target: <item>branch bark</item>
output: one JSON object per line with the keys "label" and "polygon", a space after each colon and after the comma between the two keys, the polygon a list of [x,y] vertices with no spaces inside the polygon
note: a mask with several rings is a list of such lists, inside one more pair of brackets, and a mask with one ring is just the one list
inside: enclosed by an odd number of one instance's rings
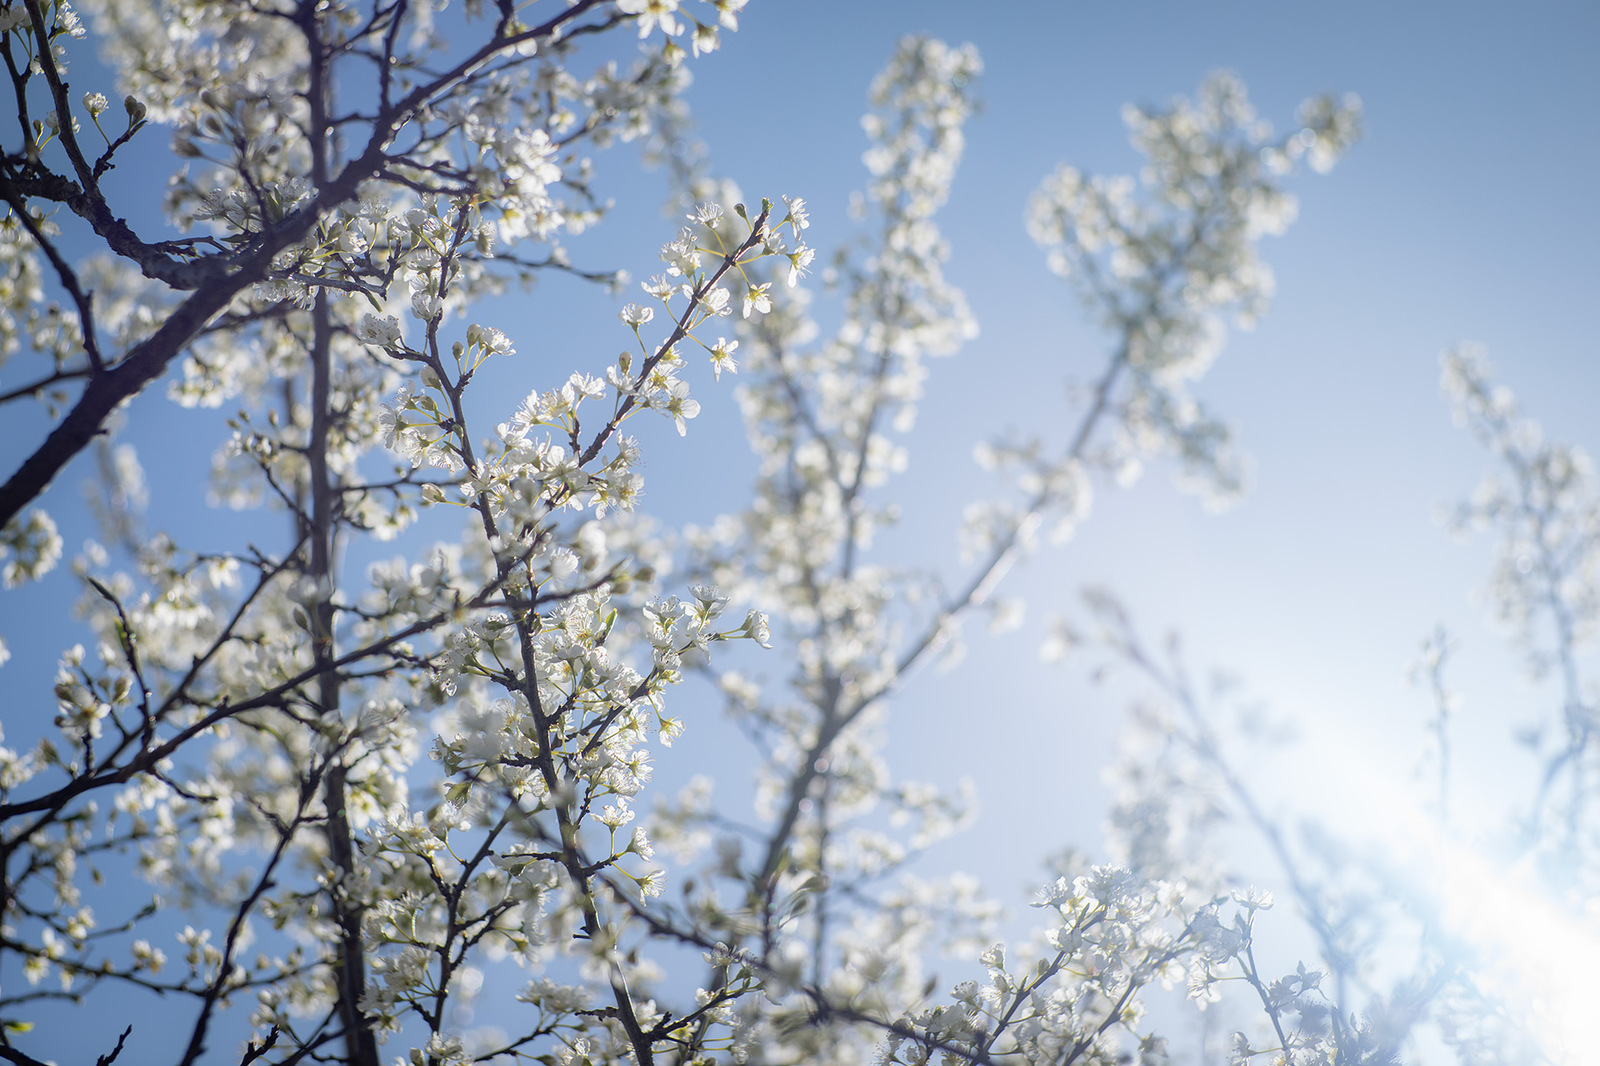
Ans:
{"label": "branch bark", "polygon": [[[365,149],[338,170],[305,206],[259,234],[239,251],[178,265],[164,255],[157,256],[182,274],[160,278],[176,287],[194,290],[148,339],[133,347],[119,363],[88,383],[78,401],[46,439],[0,487],[0,528],[41,495],[67,464],[102,432],[110,415],[156,379],[236,297],[273,274],[274,257],[305,238],[341,204],[353,200],[361,183],[382,173],[388,161],[387,148],[397,133],[441,95],[479,74],[487,64],[560,32],[564,26],[599,4],[601,0],[582,0],[540,26],[514,36],[500,37],[484,45],[452,69],[421,85],[376,116]],[[65,177],[50,174],[51,183],[34,173],[28,182],[7,170],[0,181],[30,195],[52,195],[95,224],[96,231],[119,253],[117,237],[125,231],[137,247],[135,257],[148,275],[154,268],[145,261],[156,248],[136,239],[123,221],[112,218],[109,207]]]}

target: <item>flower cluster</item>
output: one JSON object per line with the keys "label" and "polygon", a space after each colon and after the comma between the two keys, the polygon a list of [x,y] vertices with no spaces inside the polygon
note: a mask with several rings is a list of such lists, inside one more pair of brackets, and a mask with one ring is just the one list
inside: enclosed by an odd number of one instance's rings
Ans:
{"label": "flower cluster", "polygon": [[1226,425],[1208,415],[1187,388],[1214,360],[1224,336],[1219,313],[1231,307],[1245,327],[1264,311],[1273,286],[1272,274],[1254,250],[1259,237],[1281,233],[1295,217],[1296,201],[1280,184],[1299,158],[1309,153],[1314,169],[1325,173],[1359,134],[1360,100],[1317,98],[1302,106],[1300,130],[1273,141],[1269,125],[1257,117],[1238,79],[1219,73],[1203,83],[1197,100],[1178,99],[1165,111],[1129,107],[1124,114],[1134,146],[1149,160],[1140,177],[1090,178],[1065,165],[1043,182],[1028,206],[1028,231],[1047,254],[1048,268],[1069,280],[1102,324],[1118,336],[1120,389],[1110,376],[1097,385],[1096,402],[1115,405],[1119,422],[1113,438],[1094,458],[1098,464],[1132,477],[1144,455],[1177,455],[1185,481],[1222,501],[1240,492],[1242,473]]}
{"label": "flower cluster", "polygon": [[[989,448],[994,465],[1021,465],[1024,506],[976,506],[967,532],[974,570],[954,587],[874,552],[929,365],[977,335],[935,217],[950,195],[982,65],[973,47],[907,37],[871,88],[862,233],[817,271],[842,295],[838,327],[825,337],[810,314],[812,211],[798,196],[747,206],[727,188],[696,197],[610,329],[626,349],[603,365],[529,360],[527,335],[474,313],[478,299],[555,270],[622,291],[624,272],[576,267],[564,240],[606,217],[593,177],[606,146],[680,131],[687,64],[737,28],[745,0],[578,0],[557,6],[329,1],[283,11],[192,0],[88,5],[129,91],[121,130],[104,93],[68,98],[62,63],[83,26],[65,3],[5,5],[0,30],[56,108],[24,132],[17,195],[68,201],[116,257],[78,272],[60,253],[48,213],[25,204],[0,221],[0,355],[43,368],[6,403],[78,388],[57,440],[92,439],[113,409],[171,365],[174,402],[228,410],[210,484],[216,502],[261,516],[237,551],[190,546],[150,527],[140,466],[131,449],[103,453],[102,538],[76,560],[89,639],[62,655],[48,700],[56,730],[26,750],[0,749],[3,944],[25,978],[87,1001],[113,985],[188,1005],[180,1062],[238,1035],[247,1061],[375,1064],[398,1046],[412,1063],[804,1061],[1162,1061],[1163,1043],[1141,1011],[1147,989],[1182,985],[1203,1006],[1230,980],[1249,984],[1294,1062],[1333,1040],[1314,974],[1262,979],[1250,948],[1261,899],[1156,860],[1179,823],[1125,796],[1117,809],[1151,828],[1111,866],[1073,867],[1041,896],[1041,949],[1019,968],[993,940],[1000,910],[973,877],[916,874],[917,860],[972,820],[973,790],[896,778],[884,754],[894,692],[980,606],[1014,628],[1022,606],[990,595],[1047,511],[1068,526],[1086,514],[1095,476],[1164,450],[1228,488],[1219,432],[1185,391],[1210,355],[1218,310],[1257,311],[1268,288],[1252,242],[1286,225],[1293,204],[1276,182],[1301,155],[1323,170],[1355,134],[1352,108],[1314,103],[1295,136],[1269,143],[1235,82],[1208,82],[1200,101],[1129,118],[1150,168],[1149,197],[1062,171],[1036,198],[1032,227],[1056,266],[1084,284],[1118,341],[1073,443],[1059,460],[1032,443]],[[748,508],[670,536],[638,514],[645,480],[634,416],[652,412],[686,435],[701,408],[699,353],[735,379],[759,473]],[[707,678],[756,748],[753,817],[733,819],[698,778],[676,801],[651,802],[657,762],[693,723],[683,681]],[[161,204],[181,240],[147,241],[114,214],[99,181],[152,120],[169,124],[183,165]],[[63,543],[45,512],[26,508],[71,455],[47,443],[6,490],[0,576],[7,587],[49,571]],[[473,1027],[474,996],[513,965],[528,975],[503,1028]],[[960,950],[988,971],[934,1006],[930,954]],[[0,993],[7,1041],[25,1032],[33,985]],[[782,684],[741,660],[737,640],[787,657]],[[642,56],[626,69],[589,42],[610,32]],[[100,891],[135,869],[152,893]],[[170,906],[190,924],[161,933]]]}
{"label": "flower cluster", "polygon": [[1499,537],[1489,590],[1490,603],[1522,651],[1535,678],[1555,675],[1561,684],[1562,708],[1558,725],[1528,738],[1544,762],[1543,785],[1529,814],[1528,836],[1561,856],[1561,864],[1587,881],[1600,858],[1592,843],[1593,804],[1600,765],[1600,701],[1594,688],[1585,685],[1579,660],[1600,636],[1600,488],[1592,458],[1581,448],[1546,439],[1537,422],[1521,414],[1511,390],[1491,383],[1486,355],[1476,347],[1462,346],[1443,353],[1442,386],[1456,417],[1493,456],[1497,467],[1449,517],[1457,530],[1491,530]]}

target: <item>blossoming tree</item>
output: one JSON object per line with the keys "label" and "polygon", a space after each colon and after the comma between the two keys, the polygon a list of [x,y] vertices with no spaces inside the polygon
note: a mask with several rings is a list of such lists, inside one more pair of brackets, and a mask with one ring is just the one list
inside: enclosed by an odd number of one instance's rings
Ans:
{"label": "blossoming tree", "polygon": [[[616,142],[682,135],[684,66],[735,31],[744,1],[86,3],[127,99],[68,88],[85,24],[64,0],[12,0],[0,7],[0,33],[19,123],[8,134],[0,174],[1,350],[23,383],[7,383],[0,405],[44,404],[54,422],[0,484],[6,586],[37,577],[58,562],[62,540],[40,497],[72,458],[115,429],[118,408],[163,381],[173,402],[230,409],[212,485],[231,504],[263,516],[251,543],[210,551],[141,530],[132,453],[106,449],[101,548],[77,560],[89,645],[63,655],[53,694],[7,696],[7,727],[55,712],[58,730],[29,749],[0,749],[0,1059],[35,1064],[62,1034],[30,1026],[39,1002],[68,998],[103,1030],[101,1062],[1155,1062],[1166,1060],[1157,1017],[1142,1004],[1160,984],[1184,983],[1201,1006],[1235,983],[1234,1061],[1389,1062],[1410,1027],[1378,1022],[1343,981],[1361,967],[1360,950],[1307,887],[1299,900],[1341,985],[1330,999],[1306,969],[1282,980],[1260,971],[1252,949],[1265,898],[1154,832],[1200,792],[1196,776],[1235,783],[1241,811],[1251,797],[1211,741],[1186,687],[1145,655],[1127,628],[1107,628],[1193,714],[1161,727],[1182,743],[1130,771],[1119,864],[1066,869],[1038,900],[1046,919],[1037,953],[972,950],[975,976],[949,990],[928,982],[926,952],[988,936],[996,909],[970,877],[913,878],[906,868],[926,848],[964,823],[966,799],[890,775],[878,729],[909,672],[956,639],[1040,531],[1067,533],[1089,510],[1094,486],[1173,457],[1189,483],[1227,497],[1240,488],[1226,427],[1189,391],[1222,344],[1222,316],[1262,311],[1271,278],[1256,241],[1283,230],[1295,207],[1282,179],[1302,161],[1325,172],[1356,134],[1351,102],[1307,103],[1290,135],[1275,138],[1223,75],[1204,84],[1196,100],[1128,111],[1134,145],[1150,160],[1143,182],[1059,170],[1042,184],[1028,209],[1050,269],[1068,279],[1111,339],[1067,438],[987,446],[1003,498],[973,504],[967,576],[951,585],[873,554],[873,534],[895,515],[889,487],[931,357],[950,354],[973,332],[963,298],[941,273],[948,250],[935,225],[962,150],[980,60],[973,49],[908,37],[872,87],[865,223],[857,243],[845,243],[827,271],[840,323],[828,336],[809,318],[800,282],[816,265],[805,204],[788,196],[743,203],[696,161],[678,158],[674,177],[695,207],[664,235],[658,272],[595,334],[629,346],[606,364],[537,367],[541,385],[516,404],[472,387],[519,339],[474,308],[508,283],[554,270],[622,286],[620,272],[584,273],[570,263],[563,236],[602,221],[594,154]],[[686,433],[702,402],[691,394],[729,373],[760,467],[744,511],[687,532],[670,551],[639,513],[641,449],[629,420],[662,416]],[[1593,499],[1544,495],[1558,481],[1593,488],[1587,465],[1532,451],[1470,360],[1451,363],[1464,410],[1524,481],[1471,512],[1524,538],[1581,536],[1538,570],[1569,604],[1556,613],[1563,665],[1595,607],[1571,597],[1569,572],[1593,589]],[[728,713],[758,747],[757,823],[739,828],[701,781],[676,796],[651,796],[652,764],[684,729],[685,673],[701,673],[719,689]],[[1567,826],[1564,848],[1580,845],[1592,737],[1580,685],[1533,818]],[[167,186],[164,240],[150,208],[117,182],[116,163],[165,127],[184,166]],[[357,545],[434,532],[441,542],[353,573]],[[490,1028],[473,1027],[472,998],[490,980],[523,988]],[[786,681],[763,688],[728,642],[758,644]],[[95,1009],[150,997],[160,1026]],[[1513,561],[1506,603],[1542,603]],[[607,57],[621,42],[644,41],[644,57],[626,69]]]}

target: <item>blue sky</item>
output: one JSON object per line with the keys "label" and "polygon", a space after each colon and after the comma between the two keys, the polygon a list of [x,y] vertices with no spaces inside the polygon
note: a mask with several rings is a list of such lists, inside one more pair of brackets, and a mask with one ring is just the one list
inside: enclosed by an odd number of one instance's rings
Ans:
{"label": "blue sky", "polygon": [[[1130,492],[1103,491],[1079,536],[1014,574],[1009,591],[1028,590],[1029,630],[996,641],[972,626],[969,658],[951,674],[925,670],[895,703],[890,754],[900,772],[946,782],[970,773],[984,798],[982,823],[931,858],[933,867],[969,867],[1016,905],[1042,854],[1069,843],[1095,850],[1105,801],[1100,775],[1124,694],[1088,686],[1082,669],[1039,666],[1036,622],[1093,583],[1121,594],[1148,632],[1182,631],[1196,667],[1228,667],[1272,708],[1373,757],[1377,772],[1405,777],[1420,754],[1429,702],[1405,682],[1404,665],[1437,622],[1459,635],[1462,749],[1457,788],[1493,811],[1527,794],[1503,742],[1513,728],[1553,708],[1549,693],[1526,686],[1480,600],[1491,545],[1450,540],[1433,512],[1472,490],[1488,460],[1452,423],[1437,388],[1439,350],[1462,339],[1486,344],[1498,376],[1555,437],[1595,447],[1600,360],[1591,319],[1600,299],[1600,213],[1593,190],[1600,163],[1600,9],[1591,3],[1498,4],[1076,3],[753,0],[721,52],[698,61],[691,102],[717,169],[751,196],[802,195],[812,204],[811,239],[824,251],[848,234],[847,195],[862,184],[860,116],[868,83],[904,32],[976,43],[987,65],[962,171],[941,224],[954,250],[948,276],[966,290],[982,334],[952,360],[936,362],[900,481],[906,519],[879,550],[955,574],[955,531],[963,504],[989,491],[970,457],[974,443],[1002,430],[1062,433],[1071,413],[1062,385],[1093,374],[1106,346],[1022,230],[1025,198],[1060,161],[1100,174],[1137,170],[1118,115],[1124,102],[1163,103],[1221,67],[1241,76],[1261,114],[1286,129],[1301,98],[1323,91],[1359,93],[1365,103],[1367,136],[1330,176],[1295,178],[1300,221],[1262,249],[1279,282],[1274,306],[1253,333],[1234,334],[1199,394],[1235,425],[1256,466],[1251,493],[1220,517],[1174,490],[1159,467]],[[668,431],[649,435],[647,505],[670,522],[704,521],[745,501],[750,470],[727,380],[717,385],[695,382],[704,410],[683,443]],[[485,319],[515,337],[522,360],[505,381],[509,396],[551,382],[526,376],[612,351],[614,298],[551,285]],[[74,592],[64,568],[38,586],[2,594],[0,624],[15,656],[1,674],[0,717],[14,742],[46,703],[55,654],[71,637],[35,621]],[[648,274],[674,223],[660,219],[660,175],[639,174],[625,152],[601,165],[601,186],[620,206],[595,237],[572,243],[577,262]],[[187,435],[200,422],[151,395],[129,417],[152,482],[153,516],[172,506],[196,522],[204,460]],[[689,734],[660,769],[663,785],[727,760],[733,738],[688,706]],[[76,549],[80,464],[63,477],[46,499]],[[8,469],[20,458],[16,424],[0,438]]]}
{"label": "blue sky", "polygon": [[[1462,791],[1501,777],[1471,763],[1474,749],[1495,760],[1510,728],[1549,706],[1527,689],[1478,599],[1491,551],[1487,540],[1453,543],[1434,515],[1475,486],[1487,459],[1452,423],[1437,388],[1439,350],[1462,339],[1486,344],[1498,374],[1554,437],[1590,444],[1600,365],[1584,309],[1600,294],[1593,250],[1600,228],[1591,188],[1600,154],[1591,111],[1600,98],[1594,55],[1600,16],[1584,5],[1341,5],[1336,15],[1287,4],[857,4],[751,5],[739,34],[699,68],[692,102],[715,159],[751,196],[780,191],[808,196],[819,245],[844,226],[845,196],[862,181],[852,144],[866,84],[900,33],[916,31],[977,44],[987,63],[961,175],[940,222],[954,249],[948,275],[966,289],[982,334],[953,360],[935,364],[902,482],[907,520],[884,548],[950,564],[960,506],[986,489],[969,456],[973,442],[1000,429],[1059,433],[1069,413],[1059,382],[1091,376],[1106,348],[1022,230],[1025,197],[1059,161],[1102,174],[1137,170],[1117,113],[1124,102],[1162,103],[1220,67],[1243,77],[1261,114],[1285,129],[1300,99],[1324,90],[1361,95],[1368,134],[1330,176],[1296,178],[1300,221],[1262,248],[1279,281],[1273,308],[1253,333],[1235,333],[1199,394],[1235,425],[1256,466],[1252,491],[1229,513],[1212,517],[1154,470],[1130,493],[1103,492],[1077,540],[1015,576],[1031,598],[1030,622],[1092,583],[1117,591],[1149,632],[1183,632],[1196,667],[1232,669],[1272,707],[1381,753],[1396,773],[1410,773],[1429,706],[1403,675],[1421,639],[1441,621],[1462,638]],[[1016,809],[1044,811],[1063,837],[1092,844],[1102,808],[1096,753],[1106,751],[1118,700],[1085,687],[1076,673],[1039,670],[1032,641],[975,636],[969,660],[953,674],[914,681],[895,710],[894,748],[915,772],[972,773],[984,787],[985,828],[953,846],[977,868],[1008,871],[993,886],[1002,892],[1030,876],[1033,849],[1006,829]],[[679,466],[717,465],[733,434],[711,402],[685,449],[653,457],[652,492],[659,502]],[[1014,772],[1020,750],[1049,751],[1030,771]],[[714,492],[735,507],[744,486],[736,481]]]}

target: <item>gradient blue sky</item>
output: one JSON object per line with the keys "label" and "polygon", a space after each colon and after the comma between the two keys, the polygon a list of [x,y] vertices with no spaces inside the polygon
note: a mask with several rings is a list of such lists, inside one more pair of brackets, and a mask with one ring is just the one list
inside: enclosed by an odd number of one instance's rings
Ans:
{"label": "gradient blue sky", "polygon": [[[1136,170],[1118,113],[1124,102],[1163,103],[1221,67],[1241,75],[1262,115],[1285,129],[1300,99],[1323,90],[1361,95],[1368,135],[1330,176],[1295,178],[1301,219],[1263,251],[1277,273],[1278,298],[1255,332],[1233,336],[1199,394],[1233,423],[1256,464],[1252,491],[1234,510],[1214,517],[1154,469],[1131,492],[1104,491],[1078,538],[1014,574],[1007,591],[1027,590],[1030,629],[997,641],[971,626],[971,654],[955,672],[923,671],[895,702],[890,755],[898,773],[946,782],[971,774],[984,798],[981,824],[931,857],[930,868],[967,867],[1017,905],[1041,855],[1068,843],[1096,851],[1106,792],[1100,778],[1124,694],[1088,686],[1082,668],[1042,668],[1035,623],[1094,583],[1119,593],[1148,632],[1182,631],[1197,667],[1228,667],[1271,707],[1304,723],[1308,734],[1372,756],[1372,772],[1406,779],[1421,752],[1429,701],[1405,682],[1404,665],[1439,621],[1461,637],[1459,801],[1487,813],[1527,795],[1505,737],[1555,706],[1548,693],[1526,686],[1480,600],[1491,551],[1487,540],[1453,543],[1433,514],[1474,487],[1488,460],[1452,423],[1437,388],[1439,350],[1461,339],[1486,344],[1498,376],[1555,437],[1594,446],[1600,363],[1592,322],[1599,301],[1600,8],[1592,3],[1076,3],[753,0],[722,52],[698,61],[691,102],[717,167],[751,196],[804,195],[813,207],[809,236],[823,251],[848,235],[847,194],[862,185],[860,117],[867,85],[903,33],[976,43],[987,65],[960,178],[940,222],[954,250],[949,276],[966,290],[982,334],[952,360],[936,363],[900,482],[906,520],[878,545],[894,561],[939,565],[955,576],[955,531],[963,504],[990,491],[970,458],[974,443],[1004,429],[1062,434],[1071,414],[1062,384],[1092,375],[1106,348],[1022,230],[1025,198],[1060,161],[1100,174]],[[683,443],[668,431],[648,434],[647,505],[670,523],[707,520],[746,501],[750,470],[729,388],[696,381],[704,411]],[[483,318],[514,336],[520,354],[502,381],[508,398],[615,350],[614,298],[554,283]],[[38,585],[0,595],[0,626],[15,656],[0,674],[0,715],[11,743],[40,728],[63,631],[40,622],[75,592],[65,568]],[[206,456],[191,435],[203,422],[150,396],[133,405],[129,423],[152,481],[154,521],[174,512],[224,542],[239,519],[198,512]],[[660,219],[660,176],[636,174],[627,156],[601,162],[601,187],[620,202],[614,219],[572,248],[577,262],[649,274],[674,224]],[[659,769],[661,785],[738,761],[708,703],[687,704],[689,733]],[[82,539],[79,463],[49,493],[72,552]],[[9,470],[27,433],[15,422],[0,438]],[[1286,754],[1287,779],[1315,748]]]}
{"label": "gradient blue sky", "polygon": [[[1197,668],[1228,667],[1271,706],[1341,736],[1404,775],[1419,754],[1428,701],[1405,684],[1404,665],[1438,621],[1458,633],[1464,757],[1456,787],[1500,806],[1506,733],[1552,705],[1521,685],[1516,664],[1476,598],[1490,559],[1487,540],[1453,543],[1433,515],[1476,485],[1487,459],[1452,423],[1437,388],[1439,350],[1462,339],[1486,344],[1498,374],[1556,438],[1592,443],[1600,363],[1586,312],[1600,296],[1596,199],[1599,14],[1592,5],[1341,4],[1337,10],[1282,4],[753,4],[723,53],[698,67],[693,104],[718,166],[753,196],[782,191],[809,197],[818,244],[843,227],[847,192],[861,184],[855,123],[868,79],[901,33],[916,31],[977,44],[987,63],[961,174],[941,223],[955,251],[948,275],[966,290],[983,332],[954,360],[935,364],[903,482],[906,522],[883,548],[949,564],[960,506],[986,489],[969,456],[973,442],[1001,428],[1062,434],[1069,410],[1057,383],[1091,376],[1106,348],[1023,232],[1022,205],[1041,178],[1062,160],[1098,174],[1136,170],[1118,113],[1125,101],[1162,103],[1220,67],[1241,75],[1261,113],[1283,129],[1307,94],[1356,91],[1365,101],[1367,136],[1330,176],[1296,178],[1301,219],[1262,249],[1279,279],[1275,306],[1254,332],[1234,335],[1199,394],[1233,423],[1256,464],[1252,492],[1229,513],[1212,517],[1155,470],[1131,493],[1104,492],[1078,539],[1015,575],[1012,591],[1027,588],[1033,621],[1092,582],[1119,593],[1150,632],[1183,632]],[[1086,689],[1073,671],[1040,671],[1031,639],[992,641],[975,631],[970,659],[951,675],[924,674],[899,700],[892,732],[903,772],[973,773],[984,787],[984,827],[952,846],[956,855],[1018,884],[1032,872],[1012,812],[1029,810],[1030,833],[1092,843],[1103,806],[1098,770],[1118,701]],[[715,467],[732,443],[713,403],[683,451],[657,450],[650,475],[657,502],[680,463]],[[733,479],[715,494],[736,506],[744,485]]]}

